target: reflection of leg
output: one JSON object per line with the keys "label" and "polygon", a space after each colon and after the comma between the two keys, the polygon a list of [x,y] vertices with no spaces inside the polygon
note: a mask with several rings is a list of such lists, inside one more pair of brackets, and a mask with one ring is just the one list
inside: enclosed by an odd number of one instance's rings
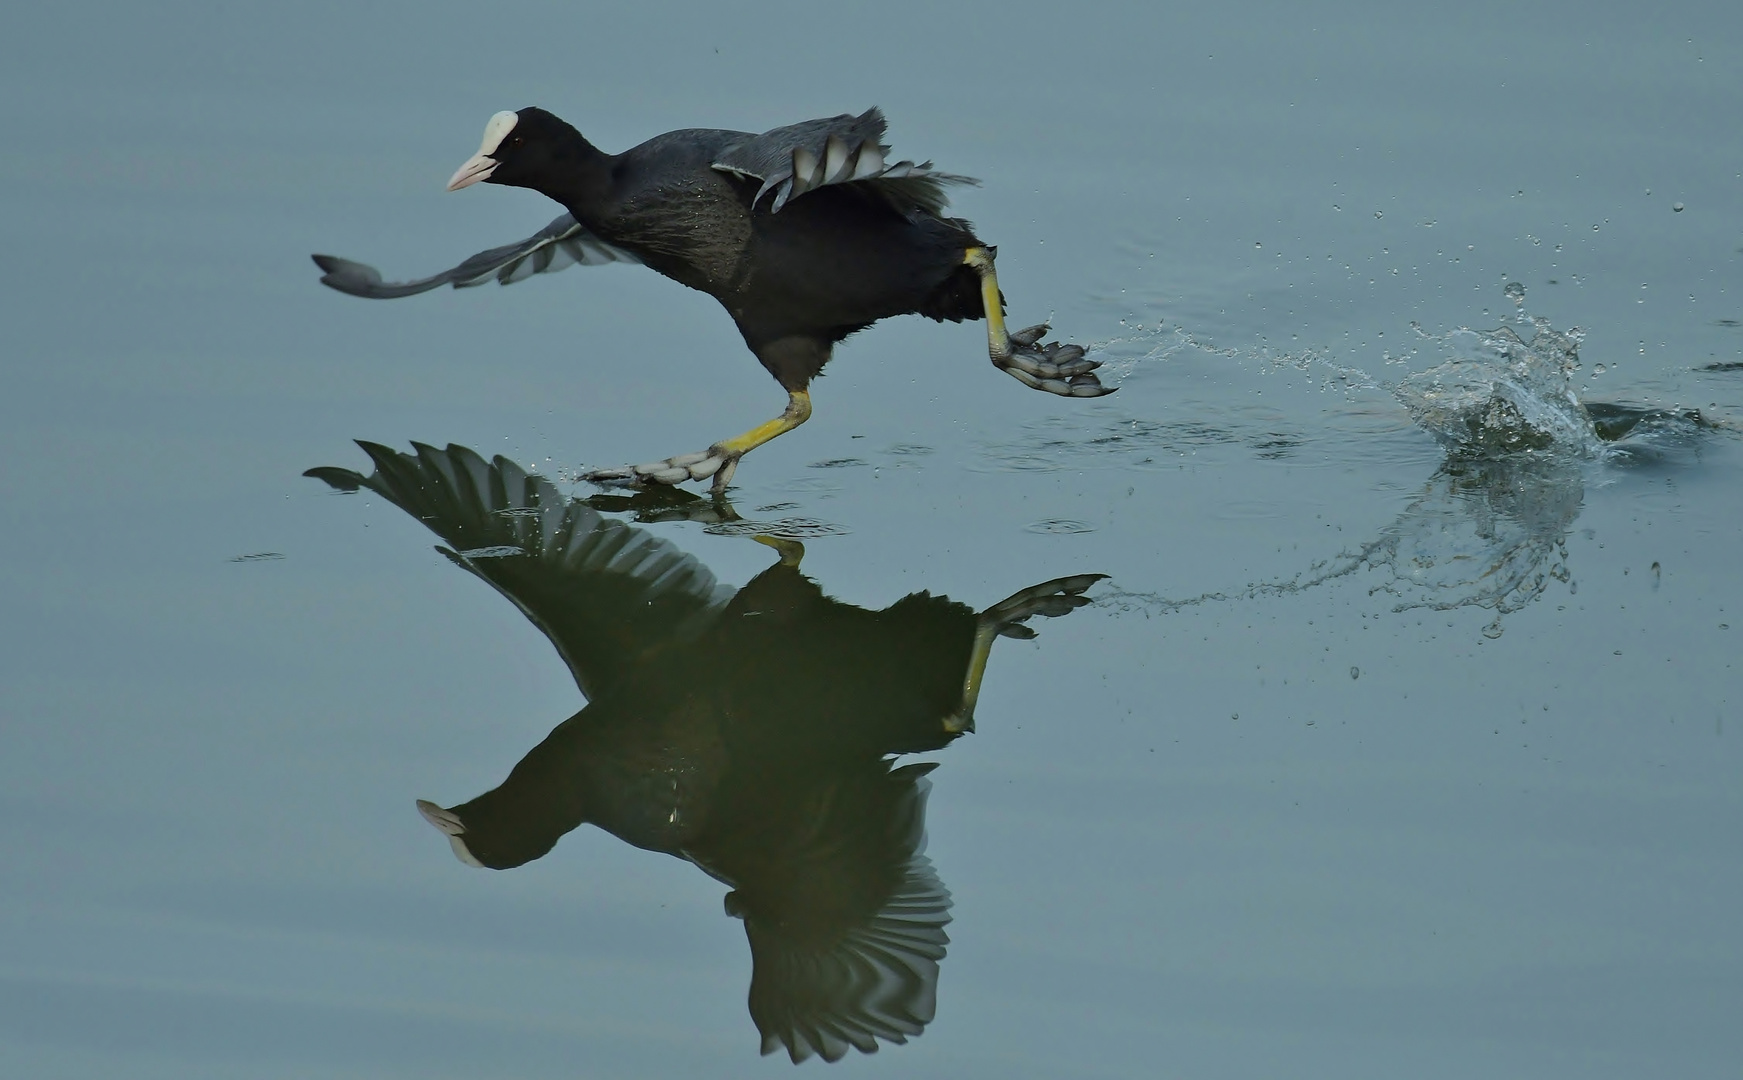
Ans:
{"label": "reflection of leg", "polygon": [[584,474],[582,479],[597,483],[641,487],[652,484],[674,484],[713,477],[712,491],[716,494],[723,493],[742,455],[803,424],[812,415],[808,390],[790,390],[789,402],[783,414],[736,437],[718,442],[705,451],[680,455],[660,461],[639,465],[597,470]]}
{"label": "reflection of leg", "polygon": [[1037,632],[1023,624],[1032,616],[1059,617],[1093,601],[1081,594],[1107,575],[1085,574],[1051,580],[1017,592],[977,615],[977,626],[958,710],[944,718],[945,731],[955,734],[974,730],[974,711],[993,641],[1000,636],[1027,639],[1035,637]]}
{"label": "reflection of leg", "polygon": [[764,534],[757,534],[750,539],[775,549],[779,555],[780,564],[789,568],[798,568],[806,550],[800,541]]}
{"label": "reflection of leg", "polygon": [[996,248],[978,246],[967,249],[963,261],[980,276],[983,304],[988,330],[989,356],[994,365],[1030,387],[1065,396],[1095,397],[1111,393],[1115,388],[1103,387],[1093,372],[1101,363],[1085,358],[1083,347],[1055,342],[1043,346],[1038,344],[1050,328],[1044,323],[1015,332],[1006,331],[1001,296],[994,267]]}

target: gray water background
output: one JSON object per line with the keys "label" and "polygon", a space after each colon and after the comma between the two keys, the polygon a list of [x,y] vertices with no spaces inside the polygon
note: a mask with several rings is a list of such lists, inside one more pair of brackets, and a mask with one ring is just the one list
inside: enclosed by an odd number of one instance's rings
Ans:
{"label": "gray water background", "polygon": [[[1582,398],[1743,419],[1743,91],[1743,10],[1732,4],[1223,5],[1203,12],[1142,5],[229,5],[68,4],[11,11],[0,47],[4,350],[0,350],[0,809],[0,1074],[39,1077],[735,1076],[790,1069],[755,1054],[743,933],[696,870],[585,829],[512,874],[460,867],[411,804],[478,794],[580,701],[560,662],[520,615],[434,554],[421,527],[378,499],[329,495],[303,468],[365,463],[349,440],[458,442],[557,474],[698,448],[776,412],[780,399],[714,302],[637,268],[582,268],[523,284],[371,305],[320,289],[306,253],[329,250],[408,277],[532,231],[556,210],[530,191],[440,189],[492,111],[542,103],[613,151],[675,126],[763,127],[881,104],[896,151],[986,180],[955,203],[996,244],[1013,320],[1053,317],[1062,337],[1099,345],[1122,392],[1092,403],[1030,393],[986,366],[981,328],[895,320],[850,340],[815,389],[816,419],[746,460],[734,500],[751,517],[828,523],[803,564],[832,596],[874,608],[924,588],[980,606],[1060,573],[1111,573],[1104,602],[995,650],[974,736],[938,758],[928,849],[956,900],[937,1020],[918,1041],[834,1067],[902,1076],[1731,1076],[1743,1054],[1737,703],[1743,455],[1733,429],[1666,422],[1603,454],[1567,446],[1462,483],[1390,388],[1458,357],[1518,309],[1585,332],[1573,384]],[[678,523],[653,527],[735,584],[769,563],[761,546]]]}

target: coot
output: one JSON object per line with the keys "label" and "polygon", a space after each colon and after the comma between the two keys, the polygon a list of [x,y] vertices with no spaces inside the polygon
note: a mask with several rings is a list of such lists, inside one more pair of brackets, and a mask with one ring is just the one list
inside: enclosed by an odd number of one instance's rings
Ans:
{"label": "coot", "polygon": [[702,450],[643,465],[591,472],[586,479],[638,487],[712,478],[714,493],[723,492],[743,454],[803,423],[811,414],[808,385],[830,358],[833,344],[885,317],[913,313],[943,321],[986,319],[991,362],[1029,387],[1065,396],[1094,397],[1111,392],[1092,372],[1099,365],[1074,344],[1042,343],[1046,323],[1008,333],[994,267],[996,249],[978,239],[968,221],[945,216],[947,185],[977,182],[905,160],[889,164],[885,119],[878,109],[782,127],[760,134],[695,128],[666,133],[618,155],[604,154],[567,123],[543,109],[531,107],[491,117],[479,151],[452,176],[449,191],[484,182],[532,188],[563,204],[568,212],[526,240],[480,253],[445,272],[407,283],[386,283],[372,266],[316,254],[324,284],[351,295],[383,299],[411,295],[449,284],[465,288],[493,278],[504,284],[576,263],[636,262],[716,298],[730,313],[750,349],[790,396],[782,416]]}

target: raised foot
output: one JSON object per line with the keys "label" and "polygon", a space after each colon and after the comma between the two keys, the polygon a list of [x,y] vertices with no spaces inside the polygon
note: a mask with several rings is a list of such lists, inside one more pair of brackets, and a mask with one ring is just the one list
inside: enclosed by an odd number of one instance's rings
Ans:
{"label": "raised foot", "polygon": [[641,489],[657,485],[669,486],[689,481],[713,478],[712,490],[717,493],[724,491],[742,454],[715,446],[708,450],[679,455],[660,461],[630,466],[592,470],[581,475],[582,480],[610,487]]}
{"label": "raised foot", "polygon": [[1114,392],[1118,387],[1104,387],[1093,372],[1102,362],[1086,358],[1082,346],[1057,342],[1039,343],[1051,327],[1044,323],[1010,333],[1008,355],[991,354],[992,363],[1029,387],[1063,396],[1098,397]]}
{"label": "raised foot", "polygon": [[1036,636],[1036,632],[1025,624],[1028,619],[1037,616],[1049,618],[1062,616],[1094,601],[1082,594],[1108,575],[1098,574],[1082,574],[1050,580],[1019,591],[980,613],[977,620],[979,625],[1000,636],[1026,640]]}

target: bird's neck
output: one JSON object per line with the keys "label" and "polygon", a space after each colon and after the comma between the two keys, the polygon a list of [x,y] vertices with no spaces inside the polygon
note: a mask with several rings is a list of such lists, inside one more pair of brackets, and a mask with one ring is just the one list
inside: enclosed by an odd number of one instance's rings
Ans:
{"label": "bird's neck", "polygon": [[554,167],[531,187],[583,217],[588,210],[604,205],[612,186],[614,159],[596,148],[578,133],[573,133],[554,156]]}

